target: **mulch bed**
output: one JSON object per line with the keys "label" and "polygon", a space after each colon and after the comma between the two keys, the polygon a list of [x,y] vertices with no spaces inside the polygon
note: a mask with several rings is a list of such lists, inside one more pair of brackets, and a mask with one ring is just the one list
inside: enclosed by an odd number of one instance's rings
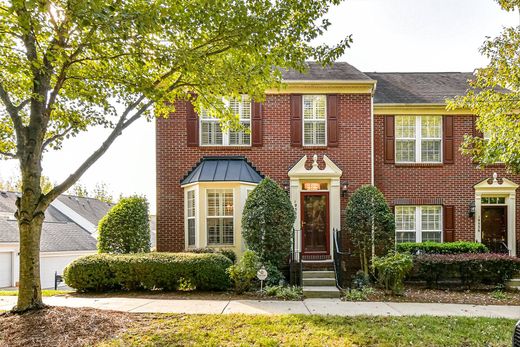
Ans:
{"label": "mulch bed", "polygon": [[0,314],[0,346],[18,347],[25,346],[65,346],[70,347],[91,345],[108,338],[116,337],[134,322],[140,319],[139,315],[126,313],[85,308],[48,307],[42,310],[20,314],[13,314],[8,312]]}
{"label": "mulch bed", "polygon": [[418,287],[407,287],[404,293],[400,296],[387,294],[381,289],[375,289],[373,294],[368,295],[366,301],[408,302],[431,303],[452,303],[463,304],[486,305],[520,305],[520,291],[516,292],[503,292],[503,297],[495,296],[491,290],[471,290],[473,291],[458,289],[445,290],[435,289],[430,289]]}
{"label": "mulch bed", "polygon": [[77,293],[65,294],[68,295],[78,297],[93,297],[100,298],[119,297],[136,298],[172,300],[256,300],[260,299],[273,300],[280,300],[275,297],[265,297],[256,292],[249,292],[239,295],[232,292],[215,292],[193,291],[185,291],[169,292],[158,290],[154,291],[134,291],[126,292],[122,291],[102,293]]}

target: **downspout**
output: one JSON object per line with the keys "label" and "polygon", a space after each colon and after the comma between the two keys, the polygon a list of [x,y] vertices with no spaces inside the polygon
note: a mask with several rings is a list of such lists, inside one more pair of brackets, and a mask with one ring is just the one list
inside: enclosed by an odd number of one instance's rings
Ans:
{"label": "downspout", "polygon": [[[374,88],[371,95],[370,102],[370,115],[371,129],[370,133],[371,149],[371,186],[375,186],[375,165],[374,142],[374,117],[373,102],[376,85],[374,83]],[[372,247],[371,251],[372,255],[372,259],[375,255],[375,245],[374,238],[375,236],[374,225],[372,225]]]}

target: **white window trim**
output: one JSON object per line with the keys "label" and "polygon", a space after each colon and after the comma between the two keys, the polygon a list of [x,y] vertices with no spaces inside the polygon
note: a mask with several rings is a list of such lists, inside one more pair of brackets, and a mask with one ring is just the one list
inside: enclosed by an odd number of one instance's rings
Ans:
{"label": "white window trim", "polygon": [[[397,124],[395,123],[394,127],[395,137],[395,141],[402,140],[415,140],[415,161],[397,161],[397,145],[394,146],[394,158],[396,158],[396,163],[403,164],[413,164],[417,163],[432,164],[439,164],[443,163],[443,121],[442,116],[430,115],[414,115],[410,116],[406,115],[398,115],[398,117],[415,117],[415,138],[411,138],[403,137],[398,138],[396,130]],[[439,140],[439,138],[428,138],[430,137],[422,138],[422,117],[428,117],[430,116],[441,117],[440,136],[440,160],[435,162],[431,161],[422,162],[422,140]]]}
{"label": "white window trim", "polygon": [[[302,127],[301,125],[302,131],[302,147],[328,147],[328,104],[327,95],[323,94],[307,94],[302,96],[302,101],[301,108],[302,112],[301,116],[302,120]],[[316,119],[313,114],[313,119],[305,120],[304,113],[304,104],[306,95],[308,97],[323,96],[325,99],[325,115],[324,120]],[[324,130],[325,128],[325,133],[324,144],[305,144],[305,123],[307,122],[314,123],[318,122],[322,122],[323,121],[325,125]]]}
{"label": "white window trim", "polygon": [[[251,104],[250,111],[250,115],[248,119],[243,118],[239,118],[240,123],[247,121],[249,122],[250,135],[249,138],[249,144],[230,144],[230,129],[222,130],[222,144],[202,144],[202,122],[208,122],[217,123],[220,127],[220,121],[216,118],[207,118],[199,117],[199,146],[204,147],[252,147],[252,124],[253,108]],[[243,102],[239,102],[239,117],[242,117]],[[229,107],[229,99],[224,98],[223,101],[226,106]],[[252,103],[251,98],[248,102]],[[248,95],[242,95],[243,97]]]}
{"label": "white window trim", "polygon": [[[235,246],[236,240],[236,202],[235,189],[231,188],[206,188],[204,194],[205,192],[205,203],[206,207],[205,218],[205,223],[206,243],[208,247],[230,247]],[[233,214],[230,216],[209,216],[209,210],[208,195],[209,191],[224,191],[228,190],[231,191],[233,200]],[[209,240],[208,219],[221,219],[226,218],[232,219],[233,223],[233,243],[210,243]]]}
{"label": "white window trim", "polygon": [[[399,205],[395,207],[415,207],[415,227],[416,243],[420,243],[423,242],[422,237],[422,231],[429,232],[436,232],[436,230],[422,230],[422,207],[440,207],[440,243],[444,243],[444,230],[443,217],[444,219],[443,212],[443,205]],[[397,227],[395,231],[396,235],[395,241],[397,244],[397,232],[412,232],[409,230],[398,230]]]}
{"label": "white window trim", "polygon": [[[185,208],[184,212],[185,238],[185,248],[196,248],[198,243],[198,194],[196,188],[191,189],[185,189],[184,194],[184,204]],[[194,245],[189,245],[189,231],[188,220],[193,218],[195,221],[195,240]],[[194,217],[188,217],[188,211],[189,207],[188,196],[189,192],[193,192],[194,196]]]}

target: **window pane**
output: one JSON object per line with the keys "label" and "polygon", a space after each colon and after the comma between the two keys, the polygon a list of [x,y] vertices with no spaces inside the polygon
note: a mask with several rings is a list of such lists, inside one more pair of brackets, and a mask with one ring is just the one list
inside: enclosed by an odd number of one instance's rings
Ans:
{"label": "window pane", "polygon": [[396,230],[401,231],[415,231],[415,206],[396,206],[395,211],[395,216]]}
{"label": "window pane", "polygon": [[416,242],[416,235],[415,231],[413,232],[396,232],[396,239],[397,243],[406,242]]}
{"label": "window pane", "polygon": [[441,132],[442,118],[439,116],[422,116],[421,119],[421,133],[423,138],[434,138],[441,139]]}
{"label": "window pane", "polygon": [[396,138],[415,138],[415,134],[416,116],[395,116],[395,124]]}
{"label": "window pane", "polygon": [[222,131],[218,122],[219,121],[206,121],[204,119],[201,123],[201,145],[223,145],[223,140]]}
{"label": "window pane", "polygon": [[421,215],[422,217],[422,231],[441,231],[441,206],[423,206]]}
{"label": "window pane", "polygon": [[[229,135],[229,141],[230,145],[249,145],[250,143],[250,133],[245,131],[234,131],[230,130]],[[250,122],[248,121],[244,121],[240,123],[245,127],[245,128],[250,129]]]}
{"label": "window pane", "polygon": [[188,222],[188,246],[194,246],[195,244],[195,219],[193,218],[189,218],[187,222]]}
{"label": "window pane", "polygon": [[313,117],[313,99],[309,96],[303,96],[303,118],[306,119],[312,119]]}
{"label": "window pane", "polygon": [[416,161],[415,154],[415,140],[396,140],[396,161],[399,162],[414,162]]}
{"label": "window pane", "polygon": [[213,191],[209,191],[207,197],[208,216],[219,216],[219,204],[220,206],[219,194]]}
{"label": "window pane", "polygon": [[227,191],[223,193],[223,197],[222,201],[223,201],[222,211],[223,211],[222,215],[227,216],[233,216],[233,195],[232,191]]}
{"label": "window pane", "polygon": [[422,162],[440,162],[441,160],[441,140],[422,140],[421,145],[421,152]]}
{"label": "window pane", "polygon": [[436,232],[424,232],[423,230],[422,235],[422,241],[424,242],[428,241],[437,242],[441,242],[441,233],[440,231]]}
{"label": "window pane", "polygon": [[187,192],[187,217],[194,217],[195,215],[195,195],[193,190]]}
{"label": "window pane", "polygon": [[315,109],[314,114],[314,118],[317,119],[325,119],[326,117],[326,99],[324,95],[319,95],[314,97],[314,107]]}
{"label": "window pane", "polygon": [[233,218],[207,218],[208,238],[208,244],[233,244],[234,240],[233,233]]}

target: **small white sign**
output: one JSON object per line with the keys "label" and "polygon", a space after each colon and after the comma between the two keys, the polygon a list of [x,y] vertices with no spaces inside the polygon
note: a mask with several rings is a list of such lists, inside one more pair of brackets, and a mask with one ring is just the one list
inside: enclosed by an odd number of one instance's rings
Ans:
{"label": "small white sign", "polygon": [[262,266],[257,272],[257,277],[260,281],[264,281],[267,278],[268,274],[264,266]]}

